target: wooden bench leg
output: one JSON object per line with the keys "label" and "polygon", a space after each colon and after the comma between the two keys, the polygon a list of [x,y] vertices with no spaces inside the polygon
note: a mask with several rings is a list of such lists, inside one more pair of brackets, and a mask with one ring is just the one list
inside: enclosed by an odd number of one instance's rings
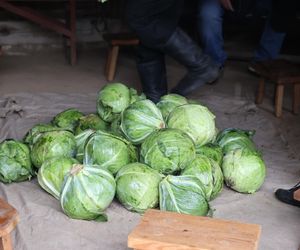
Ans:
{"label": "wooden bench leg", "polygon": [[70,40],[70,61],[72,66],[76,64],[77,62],[77,51],[76,26],[76,1],[72,0],[69,1],[70,7],[69,5],[70,11],[70,29],[71,33]]}
{"label": "wooden bench leg", "polygon": [[282,113],[283,96],[284,94],[284,85],[277,85],[276,89],[275,106],[275,116],[277,117],[281,117]]}
{"label": "wooden bench leg", "polygon": [[300,99],[300,83],[296,84],[294,84],[293,95],[293,112],[294,114],[298,114],[299,113]]}
{"label": "wooden bench leg", "polygon": [[14,249],[12,247],[12,243],[10,234],[9,234],[2,236],[0,239],[0,250],[10,250]]}
{"label": "wooden bench leg", "polygon": [[261,78],[259,82],[258,90],[257,93],[255,103],[257,104],[261,104],[263,102],[265,87],[265,79],[263,78]]}
{"label": "wooden bench leg", "polygon": [[119,46],[113,46],[111,47],[110,47],[106,64],[106,76],[108,81],[112,81],[114,78],[116,70],[116,67],[119,50]]}

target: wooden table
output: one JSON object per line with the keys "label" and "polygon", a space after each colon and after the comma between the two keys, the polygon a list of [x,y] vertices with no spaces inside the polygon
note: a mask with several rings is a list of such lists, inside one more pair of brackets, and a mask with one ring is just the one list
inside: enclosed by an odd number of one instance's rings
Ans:
{"label": "wooden table", "polygon": [[[30,8],[23,6],[19,6],[11,2],[18,2],[16,1],[0,0],[0,7],[8,11],[40,25],[46,28],[56,32],[65,36],[68,40],[68,45],[70,48],[70,62],[73,66],[77,61],[77,56],[76,35],[76,0],[67,0],[69,3],[68,17],[66,22],[61,22],[46,16]],[[38,1],[40,0],[35,0]]]}

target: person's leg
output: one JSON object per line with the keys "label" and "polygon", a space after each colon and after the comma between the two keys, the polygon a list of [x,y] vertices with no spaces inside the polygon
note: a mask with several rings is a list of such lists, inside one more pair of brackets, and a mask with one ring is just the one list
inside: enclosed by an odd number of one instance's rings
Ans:
{"label": "person's leg", "polygon": [[294,192],[293,196],[294,198],[294,199],[300,202],[300,189],[299,189],[295,191]]}
{"label": "person's leg", "polygon": [[270,60],[278,58],[284,40],[286,35],[286,33],[278,32],[274,31],[272,27],[271,26],[270,21],[267,21],[265,27],[263,34],[262,34],[258,49],[255,51],[254,60],[256,62],[264,61],[265,60]]}
{"label": "person's leg", "polygon": [[191,93],[201,86],[207,83],[211,83],[215,81],[219,76],[219,66],[216,65],[208,55],[204,54],[197,44],[184,32],[181,29],[177,28],[163,47],[163,51],[168,55],[172,57],[180,63],[187,68],[187,74],[180,81],[175,88],[171,90],[172,93],[176,93],[185,96]]}
{"label": "person's leg", "polygon": [[[141,54],[147,54],[138,59],[138,66],[143,86],[150,97],[152,93],[157,93],[156,90],[160,90],[163,95],[165,88],[158,88],[158,78],[161,82],[165,82],[158,77],[149,81],[149,72],[154,69],[157,74],[163,72],[162,68],[163,60],[163,53],[169,55],[182,64],[187,68],[188,72],[184,78],[179,83],[172,92],[183,95],[189,94],[197,88],[206,83],[212,82],[216,80],[219,74],[219,69],[207,55],[203,54],[201,50],[195,42],[185,33],[177,27],[177,18],[180,14],[182,7],[183,0],[170,0],[161,5],[157,1],[148,0],[147,3],[151,3],[150,7],[144,4],[138,6],[143,9],[142,16],[140,10],[136,8],[139,1],[128,1],[127,10],[127,17],[129,25],[135,32],[144,46],[139,48],[144,50]],[[156,102],[158,94],[153,95],[152,99]],[[174,12],[175,17],[169,15]],[[155,58],[152,61],[151,55]],[[148,48],[146,53],[144,48]],[[155,90],[151,87],[155,85]],[[148,13],[151,9],[150,15]],[[146,18],[143,16],[147,14]],[[163,6],[167,3],[167,6]]]}
{"label": "person's leg", "polygon": [[151,100],[155,103],[159,101],[160,97],[167,94],[167,87],[166,70],[165,65],[164,54],[157,50],[151,49],[140,44],[137,49],[137,67],[141,82],[144,94]]}
{"label": "person's leg", "polygon": [[278,13],[277,8],[275,11],[273,4],[274,4],[272,0],[264,0],[260,2],[260,7],[264,9],[268,16],[263,33],[260,40],[259,45],[255,52],[254,57],[254,62],[260,62],[260,61],[276,59],[279,56],[282,45],[286,34],[273,29],[271,22],[272,20],[272,12],[276,11],[276,13],[273,13],[273,17],[274,19],[274,15],[278,16],[277,11]]}
{"label": "person's leg", "polygon": [[199,34],[202,44],[204,52],[213,58],[213,59],[219,66],[223,66],[227,58],[227,56],[223,48],[224,44],[223,35],[223,20],[224,10],[221,5],[219,0],[200,0],[198,7],[198,30]]}

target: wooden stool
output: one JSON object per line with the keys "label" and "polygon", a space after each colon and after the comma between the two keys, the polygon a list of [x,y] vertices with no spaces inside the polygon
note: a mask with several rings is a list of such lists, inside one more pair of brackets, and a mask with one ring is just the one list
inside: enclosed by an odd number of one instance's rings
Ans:
{"label": "wooden stool", "polygon": [[11,240],[11,236],[10,234],[11,232],[16,226],[19,221],[19,216],[17,210],[10,205],[6,202],[4,200],[0,199],[0,250],[11,250],[13,249]]}
{"label": "wooden stool", "polygon": [[275,113],[276,117],[281,117],[282,113],[282,107],[284,91],[284,85],[293,85],[293,113],[297,115],[299,111],[300,99],[300,64],[291,63],[285,60],[272,60],[274,61],[269,61],[257,64],[253,66],[255,72],[261,76],[256,97],[256,104],[261,104],[263,100],[264,94],[265,85],[265,81],[268,80],[276,84],[275,103]]}
{"label": "wooden stool", "polygon": [[128,33],[114,33],[116,34],[111,33],[107,33],[103,35],[103,39],[108,42],[108,43],[110,47],[109,48],[108,55],[106,63],[105,70],[106,77],[108,81],[112,81],[114,78],[116,70],[116,66],[119,52],[119,47],[122,46],[132,46],[137,45],[139,44],[139,40],[132,34]]}
{"label": "wooden stool", "polygon": [[205,217],[187,215],[171,212],[165,212],[157,210],[148,210],[144,215],[139,225],[132,231],[128,237],[128,247],[138,250],[153,250],[157,249],[172,250],[236,250],[250,250],[257,249],[261,230],[261,226],[253,224],[248,224]]}

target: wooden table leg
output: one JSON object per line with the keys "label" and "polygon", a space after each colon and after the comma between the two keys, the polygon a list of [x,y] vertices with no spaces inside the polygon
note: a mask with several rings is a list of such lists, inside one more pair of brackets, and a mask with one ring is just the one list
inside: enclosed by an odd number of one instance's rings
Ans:
{"label": "wooden table leg", "polygon": [[265,79],[263,78],[261,78],[259,82],[258,90],[257,93],[255,103],[257,104],[261,104],[263,102],[265,87]]}
{"label": "wooden table leg", "polygon": [[282,85],[278,84],[276,88],[275,106],[275,116],[277,117],[281,117],[282,113],[283,96],[284,94],[284,85]]}
{"label": "wooden table leg", "polygon": [[70,39],[70,59],[71,65],[75,65],[77,62],[77,48],[76,29],[76,1],[74,0],[70,0],[70,27],[69,27],[71,32]]}
{"label": "wooden table leg", "polygon": [[293,112],[294,114],[298,114],[299,113],[300,99],[300,83],[296,84],[294,84],[293,93],[294,91],[293,96]]}
{"label": "wooden table leg", "polygon": [[106,73],[107,79],[108,81],[112,81],[114,78],[116,70],[116,67],[119,50],[119,46],[113,46],[109,48],[108,59],[107,57],[106,68]]}
{"label": "wooden table leg", "polygon": [[12,247],[12,243],[10,234],[9,234],[2,236],[0,239],[0,250],[10,250],[14,249]]}

